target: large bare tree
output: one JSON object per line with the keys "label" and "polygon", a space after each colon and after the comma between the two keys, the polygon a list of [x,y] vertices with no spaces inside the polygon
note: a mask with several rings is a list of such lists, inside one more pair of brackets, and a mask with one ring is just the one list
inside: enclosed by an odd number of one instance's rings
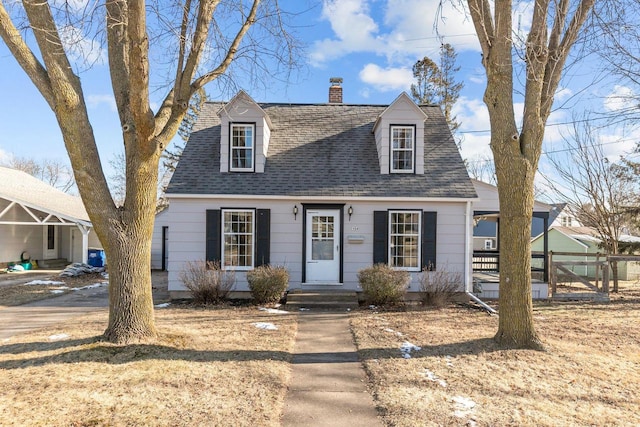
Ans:
{"label": "large bare tree", "polygon": [[[150,245],[156,205],[159,158],[178,130],[194,92],[228,72],[231,65],[240,59],[247,59],[246,70],[254,75],[264,69],[277,70],[294,62],[292,40],[284,29],[277,1],[261,0],[232,1],[211,0],[146,3],[142,0],[100,0],[85,2],[50,2],[43,0],[24,0],[20,3],[0,3],[0,35],[12,54],[44,98],[56,116],[72,166],[79,191],[109,261],[109,322],[103,338],[118,343],[154,340],[157,334],[154,320],[150,269]],[[122,207],[114,204],[102,169],[94,134],[87,111],[82,83],[71,53],[74,47],[69,45],[69,27],[87,34],[95,43],[105,36],[111,83],[120,122],[126,162],[126,194]],[[161,66],[159,73],[166,82],[166,94],[156,112],[152,110],[150,101],[152,68]],[[269,64],[265,57],[278,55],[282,61]],[[160,60],[153,62],[151,53],[154,49]]]}
{"label": "large bare tree", "polygon": [[491,142],[499,194],[501,221],[501,261],[499,303],[500,313],[498,330],[495,339],[498,343],[514,347],[540,349],[544,348],[534,327],[531,288],[530,235],[534,197],[534,179],[538,166],[546,124],[566,62],[585,22],[592,12],[595,0],[534,0],[531,5],[532,11],[531,26],[524,44],[524,58],[526,70],[526,80],[524,90],[524,111],[521,125],[517,125],[514,110],[514,29],[512,20],[514,5],[513,0],[467,0],[468,5],[482,51],[482,62],[486,72],[487,82],[484,98],[490,116]]}

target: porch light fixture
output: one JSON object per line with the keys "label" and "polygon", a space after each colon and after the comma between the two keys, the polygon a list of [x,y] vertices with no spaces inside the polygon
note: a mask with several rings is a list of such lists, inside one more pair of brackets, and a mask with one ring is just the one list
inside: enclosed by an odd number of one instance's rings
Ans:
{"label": "porch light fixture", "polygon": [[294,221],[297,217],[298,211],[298,209],[297,205],[294,205],[293,211],[294,217]]}
{"label": "porch light fixture", "polygon": [[349,220],[351,220],[351,217],[353,213],[353,208],[351,205],[348,209]]}

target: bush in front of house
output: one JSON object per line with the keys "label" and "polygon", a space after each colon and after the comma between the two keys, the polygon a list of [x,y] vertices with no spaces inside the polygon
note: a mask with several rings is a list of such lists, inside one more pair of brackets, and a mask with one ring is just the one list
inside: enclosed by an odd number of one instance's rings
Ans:
{"label": "bush in front of house", "polygon": [[226,299],[231,291],[235,283],[235,273],[230,270],[223,270],[218,262],[205,261],[204,260],[186,262],[183,269],[178,276],[187,289],[191,292],[194,302],[198,304],[217,304]]}
{"label": "bush in front of house", "polygon": [[247,272],[247,280],[253,299],[256,304],[269,304],[278,302],[283,296],[287,289],[289,280],[289,274],[287,269],[283,266],[263,265]]}
{"label": "bush in front of house", "polygon": [[455,293],[460,292],[463,282],[461,272],[451,272],[444,266],[433,271],[433,269],[424,269],[420,277],[420,286],[422,301],[423,305],[441,308],[449,304],[452,300]]}
{"label": "bush in front of house", "polygon": [[409,272],[402,270],[395,270],[386,264],[381,263],[359,270],[357,276],[366,303],[376,305],[394,305],[399,303],[403,300],[411,278]]}

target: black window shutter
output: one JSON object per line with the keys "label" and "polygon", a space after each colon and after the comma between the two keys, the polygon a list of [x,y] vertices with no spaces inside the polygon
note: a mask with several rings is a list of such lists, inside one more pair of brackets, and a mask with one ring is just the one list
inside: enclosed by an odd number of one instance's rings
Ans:
{"label": "black window shutter", "polygon": [[206,261],[221,262],[221,210],[206,210]]}
{"label": "black window shutter", "polygon": [[437,219],[437,212],[427,212],[423,212],[422,227],[422,264],[423,268],[431,271],[436,269],[437,264],[436,261],[436,241]]}
{"label": "black window shutter", "polygon": [[256,228],[256,259],[255,266],[266,265],[270,264],[270,209],[257,209]]}
{"label": "black window shutter", "polygon": [[373,264],[381,263],[388,264],[388,211],[374,211],[374,220],[373,253]]}

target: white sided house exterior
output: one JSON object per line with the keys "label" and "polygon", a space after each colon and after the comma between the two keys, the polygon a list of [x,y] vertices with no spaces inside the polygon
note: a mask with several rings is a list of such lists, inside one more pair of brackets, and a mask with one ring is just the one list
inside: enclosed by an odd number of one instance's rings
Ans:
{"label": "white sided house exterior", "polygon": [[473,213],[471,204],[476,194],[443,115],[438,106],[418,106],[403,92],[390,106],[342,104],[340,83],[332,81],[329,104],[292,104],[256,103],[242,90],[228,103],[208,103],[204,106],[167,190],[170,207],[163,215],[169,228],[168,289],[174,298],[190,297],[179,276],[186,262],[200,260],[220,261],[223,268],[236,270],[235,291],[250,295],[245,272],[263,264],[286,266],[290,275],[289,289],[359,290],[357,272],[377,262],[412,272],[409,292],[419,292],[419,276],[425,266],[460,273],[460,292],[472,290],[471,254]]}

